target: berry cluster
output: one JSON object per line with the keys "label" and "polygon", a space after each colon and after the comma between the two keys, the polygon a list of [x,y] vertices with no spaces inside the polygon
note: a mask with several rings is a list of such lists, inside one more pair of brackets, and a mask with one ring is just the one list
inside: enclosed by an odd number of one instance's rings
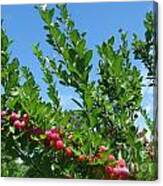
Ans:
{"label": "berry cluster", "polygon": [[[64,132],[57,128],[52,128],[48,130],[42,130],[42,129],[35,126],[29,126],[29,115],[26,113],[22,115],[22,116],[15,112],[10,113],[12,114],[7,114],[7,112],[5,111],[1,111],[1,118],[3,118],[8,115],[11,123],[15,128],[20,130],[26,129],[26,133],[27,132],[31,135],[33,135],[39,137],[40,135],[44,135],[45,137],[45,146],[47,146],[51,148],[53,148],[57,151],[59,151],[63,150],[65,152],[66,156],[70,158],[74,157],[79,162],[88,161],[90,165],[94,163],[95,161],[100,159],[103,160],[108,163],[104,170],[106,174],[108,179],[127,179],[129,176],[129,171],[126,164],[125,160],[121,159],[117,161],[113,154],[109,154],[104,160],[104,154],[107,154],[108,149],[107,147],[103,145],[99,146],[98,151],[95,155],[91,155],[87,156],[82,154],[77,156],[76,157],[73,151],[73,150],[70,146],[66,147],[66,146],[63,139]],[[69,134],[67,138],[70,142],[72,140],[73,136],[73,134]]]}
{"label": "berry cluster", "polygon": [[62,140],[60,135],[57,129],[55,128],[53,128],[49,130],[45,132],[45,133],[47,137],[48,143],[49,141],[50,146],[54,146],[56,150],[62,150],[64,148],[64,144],[63,140]]}
{"label": "berry cluster", "polygon": [[109,162],[110,162],[108,166],[105,167],[105,171],[108,177],[112,179],[127,179],[129,176],[129,171],[127,167],[126,163],[124,159],[116,160],[116,159],[111,153],[108,157]]}
{"label": "berry cluster", "polygon": [[46,131],[45,133],[47,137],[48,143],[49,145],[55,148],[55,150],[59,151],[64,149],[66,154],[68,157],[72,157],[73,156],[73,152],[71,148],[72,147],[65,147],[65,145],[61,136],[58,130],[59,129],[53,128],[51,129]]}
{"label": "berry cluster", "polygon": [[17,113],[16,112],[12,112],[10,118],[10,120],[13,125],[13,127],[14,125],[16,129],[22,129],[26,128],[29,121],[29,115],[26,113],[22,115],[24,116],[21,116]]}

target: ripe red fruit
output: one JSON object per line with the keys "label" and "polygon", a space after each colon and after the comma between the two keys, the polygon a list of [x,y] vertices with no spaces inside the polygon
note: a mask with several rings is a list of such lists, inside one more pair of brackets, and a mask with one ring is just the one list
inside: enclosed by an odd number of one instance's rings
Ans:
{"label": "ripe red fruit", "polygon": [[60,140],[60,138],[59,134],[55,131],[49,130],[50,131],[46,131],[46,133],[48,140],[54,140],[55,141]]}
{"label": "ripe red fruit", "polygon": [[68,147],[64,150],[66,151],[66,155],[69,157],[72,157],[73,156],[73,152],[71,148],[69,147]]}
{"label": "ripe red fruit", "polygon": [[45,132],[46,135],[48,140],[51,140],[51,132],[52,134],[51,130],[49,130]]}
{"label": "ripe red fruit", "polygon": [[22,120],[26,122],[27,124],[29,121],[29,115],[26,113],[25,113],[22,118]]}
{"label": "ripe red fruit", "polygon": [[126,163],[124,159],[121,159],[117,161],[117,165],[120,167],[126,167]]}
{"label": "ripe red fruit", "polygon": [[127,167],[119,167],[119,176],[118,174],[119,179],[127,179],[129,175],[129,171]]}
{"label": "ripe red fruit", "polygon": [[55,146],[56,150],[62,150],[64,148],[64,144],[62,140],[58,140],[57,142],[56,140]]}
{"label": "ripe red fruit", "polygon": [[100,146],[99,148],[99,152],[104,152],[108,150],[108,148],[104,146]]}
{"label": "ripe red fruit", "polygon": [[113,167],[109,166],[108,166],[106,168],[105,166],[105,171],[110,177],[113,173]]}
{"label": "ripe red fruit", "polygon": [[20,115],[14,112],[13,111],[10,117],[11,121],[13,122],[20,119]]}
{"label": "ripe red fruit", "polygon": [[14,125],[16,129],[20,129],[21,127],[21,121],[17,120],[15,120],[13,124]]}
{"label": "ripe red fruit", "polygon": [[49,130],[53,133],[58,133],[58,130],[55,128],[53,128]]}
{"label": "ripe red fruit", "polygon": [[115,161],[116,160],[114,156],[115,155],[109,154],[108,156],[108,160],[111,161]]}
{"label": "ripe red fruit", "polygon": [[25,121],[21,121],[21,128],[27,127],[26,126],[26,122]]}
{"label": "ripe red fruit", "polygon": [[51,131],[50,130],[46,130],[48,131],[45,131],[46,136],[48,137],[50,135]]}
{"label": "ripe red fruit", "polygon": [[85,160],[85,156],[84,155],[80,155],[77,160],[81,162]]}
{"label": "ripe red fruit", "polygon": [[114,167],[113,170],[113,175],[116,177],[118,177],[120,173],[120,171],[119,167]]}
{"label": "ripe red fruit", "polygon": [[58,133],[50,133],[49,135],[50,139],[55,141],[60,140],[60,137]]}

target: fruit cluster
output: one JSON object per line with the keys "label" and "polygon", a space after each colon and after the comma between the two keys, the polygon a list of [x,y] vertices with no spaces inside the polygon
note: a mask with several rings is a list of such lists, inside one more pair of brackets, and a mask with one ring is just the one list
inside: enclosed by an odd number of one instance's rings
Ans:
{"label": "fruit cluster", "polygon": [[10,120],[13,125],[13,127],[14,125],[16,129],[22,129],[26,128],[29,121],[29,115],[26,113],[22,115],[24,116],[21,116],[17,113],[16,112],[12,112],[10,118]]}
{"label": "fruit cluster", "polygon": [[115,179],[127,179],[129,176],[129,171],[127,167],[127,165],[124,159],[115,160],[117,159],[111,154],[108,157],[109,163],[110,164],[105,167],[105,171],[108,177],[108,178]]}
{"label": "fruit cluster", "polygon": [[68,157],[72,157],[73,156],[73,152],[71,148],[72,147],[65,147],[64,141],[63,140],[58,130],[59,129],[53,128],[49,130],[48,129],[45,133],[47,138],[47,145],[48,143],[50,147],[51,146],[55,148],[55,150],[59,151],[63,149],[64,149],[66,154]]}
{"label": "fruit cluster", "polygon": [[[104,162],[107,162],[107,166],[104,169],[105,172],[108,179],[127,179],[129,176],[129,171],[126,164],[125,160],[122,159],[118,160],[111,154],[108,155],[107,154],[108,149],[107,147],[103,145],[99,146],[97,153],[94,154],[96,155],[88,155],[88,156],[81,154],[76,156],[73,151],[73,148],[70,146],[67,147],[64,142],[63,138],[64,132],[57,128],[52,128],[48,130],[42,130],[42,129],[35,126],[29,126],[29,115],[25,112],[22,116],[15,112],[11,112],[13,113],[9,114],[5,111],[2,111],[1,114],[1,118],[3,118],[7,115],[9,115],[9,117],[10,122],[16,129],[21,130],[25,129],[25,130],[30,136],[33,135],[38,137],[41,135],[45,136],[44,137],[45,147],[53,148],[57,151],[59,151],[63,150],[65,153],[67,157],[76,159],[79,162],[87,161],[90,165],[94,164],[96,161],[100,160],[104,160]],[[71,141],[73,137],[73,134],[71,134],[66,138]],[[106,155],[107,159],[103,157]]]}

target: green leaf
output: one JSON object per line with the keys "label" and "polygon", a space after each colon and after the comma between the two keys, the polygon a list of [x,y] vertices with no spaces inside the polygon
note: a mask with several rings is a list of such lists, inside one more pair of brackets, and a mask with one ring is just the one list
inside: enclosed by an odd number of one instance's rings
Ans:
{"label": "green leaf", "polygon": [[76,46],[78,41],[80,40],[80,36],[78,30],[74,30],[70,33],[70,37],[74,45]]}
{"label": "green leaf", "polygon": [[68,61],[69,59],[69,53],[68,49],[64,48],[64,51],[62,53],[63,56],[65,61]]}
{"label": "green leaf", "polygon": [[55,83],[54,85],[49,85],[48,88],[48,93],[47,93],[50,99],[52,100],[55,107],[56,108],[58,108],[60,104],[59,101],[60,101],[58,97],[58,91],[56,89]]}
{"label": "green leaf", "polygon": [[78,53],[81,55],[83,54],[86,43],[86,41],[87,40],[83,39],[79,41],[77,45],[77,49],[76,47]]}
{"label": "green leaf", "polygon": [[33,52],[35,56],[39,59],[42,57],[42,52],[39,48],[39,43],[35,43],[37,44],[33,44],[32,47]]}
{"label": "green leaf", "polygon": [[47,136],[45,134],[41,134],[39,135],[40,139],[44,140],[45,139],[46,139]]}
{"label": "green leaf", "polygon": [[122,57],[117,55],[118,56],[114,55],[112,61],[113,59],[113,61],[111,65],[112,74],[113,72],[117,77],[118,78],[122,72],[122,68],[123,58]]}
{"label": "green leaf", "polygon": [[19,97],[11,97],[6,101],[6,105],[9,109],[14,110],[15,108],[15,106],[19,100]]}
{"label": "green leaf", "polygon": [[14,58],[10,64],[9,65],[9,70],[12,71],[17,70],[19,65],[19,61],[18,58]]}
{"label": "green leaf", "polygon": [[89,110],[90,109],[91,109],[93,105],[93,101],[89,94],[86,94],[84,98],[87,106]]}
{"label": "green leaf", "polygon": [[6,51],[8,48],[9,44],[9,40],[4,30],[2,28],[1,31],[1,49],[2,51]]}
{"label": "green leaf", "polygon": [[54,42],[55,44],[57,40],[58,42],[58,39],[60,36],[62,32],[61,31],[59,28],[60,27],[56,24],[52,24],[54,25],[50,25],[49,32],[49,34],[47,34],[49,45],[50,43],[53,47]]}
{"label": "green leaf", "polygon": [[108,45],[112,45],[111,46],[113,45],[115,40],[114,36],[112,36],[112,37],[108,39]]}
{"label": "green leaf", "polygon": [[72,20],[68,20],[67,25],[69,30],[73,29],[74,27],[74,22]]}
{"label": "green leaf", "polygon": [[58,39],[59,45],[63,47],[64,47],[66,41],[66,37],[65,37],[64,33],[61,33]]}
{"label": "green leaf", "polygon": [[87,67],[89,63],[92,58],[93,54],[93,51],[91,50],[89,50],[85,53],[84,58],[84,62],[86,67]]}
{"label": "green leaf", "polygon": [[65,21],[68,17],[68,11],[65,3],[64,5],[62,5],[61,11],[61,15]]}
{"label": "green leaf", "polygon": [[55,9],[54,8],[47,10],[49,9],[43,10],[40,6],[39,8],[39,12],[41,16],[41,17],[46,24],[50,25],[50,24],[52,21],[53,15],[54,17]]}
{"label": "green leaf", "polygon": [[72,151],[73,151],[75,156],[80,156],[81,154],[81,152],[76,150],[76,149],[73,148]]}

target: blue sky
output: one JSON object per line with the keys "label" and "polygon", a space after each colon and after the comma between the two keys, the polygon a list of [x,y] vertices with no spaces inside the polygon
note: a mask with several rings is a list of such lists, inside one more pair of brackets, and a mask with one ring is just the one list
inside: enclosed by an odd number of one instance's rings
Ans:
{"label": "blue sky", "polygon": [[[123,30],[128,32],[129,41],[131,41],[133,32],[137,33],[142,40],[144,36],[144,31],[143,20],[145,16],[146,12],[153,9],[153,1],[145,2],[131,2],[93,3],[74,3],[68,4],[68,8],[72,18],[75,22],[76,26],[79,30],[87,32],[87,36],[86,36],[88,43],[88,47],[94,50],[94,54],[92,62],[94,67],[91,73],[91,79],[95,80],[98,78],[97,73],[97,66],[99,58],[96,51],[95,45],[100,44],[105,40],[112,35],[116,36],[117,47],[119,43],[119,35],[118,31],[121,27]],[[10,38],[14,39],[14,42],[11,48],[13,57],[17,56],[22,64],[20,65],[25,65],[29,67],[33,73],[36,79],[36,81],[41,87],[41,94],[46,101],[48,98],[46,94],[46,87],[45,83],[41,80],[42,74],[37,60],[34,56],[32,52],[32,44],[40,41],[41,47],[46,55],[53,56],[53,52],[49,45],[45,41],[45,32],[43,29],[43,23],[36,9],[34,9],[34,5],[2,5],[2,17],[4,20],[4,25]],[[71,99],[73,97],[78,97],[72,88],[66,88],[61,85],[57,84],[58,89],[62,104],[64,109],[75,108],[76,106]],[[144,92],[146,98],[143,101],[143,105],[148,108],[150,115],[152,115],[152,93],[151,89],[147,89],[142,91]],[[137,64],[133,59],[133,63],[139,66],[144,73],[144,68],[138,62]]]}

